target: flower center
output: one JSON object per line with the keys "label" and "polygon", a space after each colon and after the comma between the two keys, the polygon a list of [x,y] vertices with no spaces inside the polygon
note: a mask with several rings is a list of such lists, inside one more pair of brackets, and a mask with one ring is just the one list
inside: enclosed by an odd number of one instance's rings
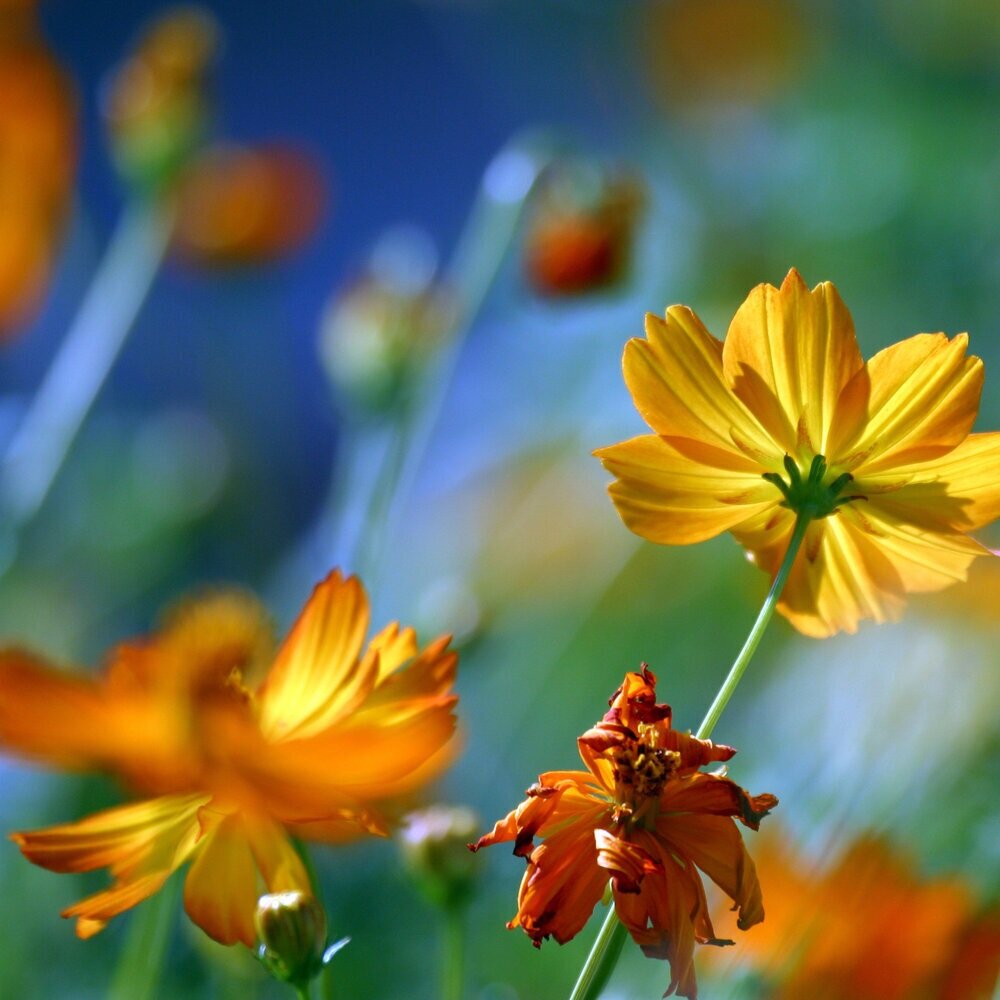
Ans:
{"label": "flower center", "polygon": [[664,785],[677,769],[681,757],[677,752],[655,747],[641,739],[628,741],[616,750],[613,757],[615,778],[620,800],[628,799],[630,804],[636,807],[648,799],[658,799]]}
{"label": "flower center", "polygon": [[827,464],[824,456],[816,455],[812,460],[808,473],[804,478],[794,460],[786,453],[783,463],[788,475],[788,482],[779,474],[771,472],[763,474],[763,479],[777,487],[784,497],[781,506],[814,519],[824,518],[836,512],[840,506],[851,501],[868,499],[862,494],[841,495],[853,478],[851,473],[845,472],[827,482]]}

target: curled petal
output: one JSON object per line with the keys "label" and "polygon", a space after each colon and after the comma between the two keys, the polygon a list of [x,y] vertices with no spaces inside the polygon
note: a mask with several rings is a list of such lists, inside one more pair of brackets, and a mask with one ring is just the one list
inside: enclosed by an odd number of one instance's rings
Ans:
{"label": "curled petal", "polygon": [[615,836],[606,830],[599,828],[593,832],[598,853],[598,864],[612,875],[612,886],[616,892],[629,893],[638,893],[644,876],[653,873],[663,873],[662,865],[656,861],[640,846]]}
{"label": "curled petal", "polygon": [[668,783],[665,787],[660,802],[660,814],[693,813],[735,817],[752,829],[758,829],[760,821],[778,804],[777,798],[770,794],[752,796],[729,779],[718,775],[698,772]]}
{"label": "curled petal", "polygon": [[491,832],[484,835],[469,848],[473,851],[505,841],[515,841],[514,852],[515,856],[527,857],[532,853],[534,837],[556,809],[567,785],[547,787],[537,783],[526,790],[527,798],[505,817],[497,822]]}

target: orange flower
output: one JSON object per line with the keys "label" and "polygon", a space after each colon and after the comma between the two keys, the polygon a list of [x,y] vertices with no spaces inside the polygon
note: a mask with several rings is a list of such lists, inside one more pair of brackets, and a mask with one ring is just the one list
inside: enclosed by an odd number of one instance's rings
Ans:
{"label": "orange flower", "polygon": [[[769,888],[769,918],[766,925],[743,937],[720,973],[730,980],[734,966],[749,966],[766,985],[767,996],[780,1000],[808,997],[818,1000],[900,1000],[948,996],[963,1000],[990,996],[1000,961],[995,916],[974,917],[969,889],[959,878],[920,878],[910,861],[881,836],[862,835],[849,844],[838,860],[824,872],[814,873],[779,839],[764,836],[756,853],[759,870]],[[859,931],[859,914],[863,914],[863,931]],[[726,922],[720,906],[718,920]]]}
{"label": "orange flower", "polygon": [[185,170],[178,185],[178,211],[173,238],[175,248],[186,260],[208,266],[228,266],[268,262],[297,248],[313,233],[319,220],[324,200],[324,185],[316,164],[304,153],[289,147],[275,145],[252,148],[218,146],[205,152]]}
{"label": "orange flower", "polygon": [[778,608],[799,630],[816,637],[855,630],[860,619],[888,620],[900,616],[907,592],[934,591],[965,579],[971,561],[989,551],[967,535],[1000,515],[1000,433],[971,434],[983,383],[982,361],[966,355],[967,335],[921,334],[883,350],[865,364],[859,352],[851,318],[834,287],[827,282],[810,291],[794,269],[779,289],[764,284],[754,289],[735,316],[724,344],[713,337],[687,307],[671,306],[664,320],[647,314],[647,340],[631,339],[624,353],[624,375],[638,410],[655,432],[596,452],[617,481],[609,489],[621,517],[634,532],[659,543],[688,545],[730,530],[759,567],[774,577],[782,561],[799,510],[813,517]]}
{"label": "orange flower", "polygon": [[270,655],[270,637],[260,605],[246,595],[220,593],[182,606],[150,640],[116,648],[102,678],[64,676],[21,651],[0,653],[0,746],[61,766],[110,768],[153,798],[108,810],[75,823],[12,835],[27,859],[59,873],[108,868],[113,886],[70,906],[63,915],[77,917],[77,933],[85,938],[101,930],[108,920],[156,892],[176,868],[191,860],[184,901],[190,918],[220,942],[254,944],[254,914],[260,892],[309,891],[309,879],[288,835],[331,842],[387,831],[383,801],[418,787],[449,762],[454,725],[452,685],[457,658],[443,636],[418,653],[413,630],[392,624],[377,634],[361,652],[368,625],[368,604],[360,583],[336,572],[318,586],[263,677]]}
{"label": "orange flower", "polygon": [[8,338],[31,319],[41,302],[69,211],[76,163],[76,101],[68,79],[50,55],[39,34],[33,3],[0,4],[0,338]]}
{"label": "orange flower", "polygon": [[[732,816],[753,829],[778,802],[771,794],[752,797],[719,772],[705,774],[698,769],[709,762],[729,760],[737,751],[671,729],[671,707],[655,703],[655,677],[644,664],[641,673],[629,673],[610,701],[611,708],[602,721],[578,739],[578,749],[587,771],[547,771],[527,792],[527,798],[475,844],[473,849],[513,840],[515,855],[527,858],[527,870],[520,886],[518,911],[507,927],[521,927],[538,947],[549,936],[564,944],[582,930],[610,879],[618,915],[646,955],[670,961],[671,979],[667,992],[694,998],[698,995],[693,961],[694,943],[726,944],[713,929],[698,868],[710,877],[737,904],[741,930],[763,921],[764,913],[756,872]],[[539,846],[532,842],[537,834],[545,839]]]}

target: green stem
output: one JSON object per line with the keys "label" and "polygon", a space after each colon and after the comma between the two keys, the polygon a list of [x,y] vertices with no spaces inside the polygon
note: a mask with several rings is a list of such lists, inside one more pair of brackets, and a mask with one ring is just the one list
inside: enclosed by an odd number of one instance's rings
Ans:
{"label": "green stem", "polygon": [[311,994],[310,989],[308,984],[304,984],[295,986],[296,993],[299,1000],[310,1000]]}
{"label": "green stem", "polygon": [[169,244],[173,213],[157,200],[136,200],[126,208],[77,314],[0,464],[0,502],[10,531],[16,532],[31,520],[44,501],[69,452],[73,442],[113,366],[151,286]]}
{"label": "green stem", "polygon": [[[698,739],[707,739],[713,731],[759,644],[784,588],[811,519],[807,514],[799,513],[784,557],[759,614],[743,647],[738,655],[696,734]],[[607,915],[582,969],[569,1000],[596,1000],[617,962],[627,931],[618,918],[612,901]]]}
{"label": "green stem", "polygon": [[160,993],[157,987],[164,964],[166,951],[175,916],[181,881],[175,873],[159,891],[135,910],[131,916],[125,943],[117,963],[106,1000],[151,1000]]}
{"label": "green stem", "polygon": [[783,560],[747,640],[737,657],[695,735],[700,739],[708,739],[741,679],[761,640],[775,609],[789,575],[811,519],[807,514],[799,513]]}
{"label": "green stem", "polygon": [[618,918],[612,901],[597,937],[573,989],[570,1000],[595,1000],[603,989],[620,955],[627,936],[627,930]]}
{"label": "green stem", "polygon": [[454,906],[445,911],[443,929],[442,1000],[463,1000],[465,930],[464,925],[464,909]]}

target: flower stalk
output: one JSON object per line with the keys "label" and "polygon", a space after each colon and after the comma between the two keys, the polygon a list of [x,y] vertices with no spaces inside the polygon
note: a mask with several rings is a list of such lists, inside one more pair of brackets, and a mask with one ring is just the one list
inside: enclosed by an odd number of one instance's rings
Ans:
{"label": "flower stalk", "polygon": [[[795,525],[781,565],[773,581],[757,618],[747,638],[695,735],[697,739],[707,740],[710,736],[745,672],[774,613],[812,518],[810,512],[799,510],[796,515]],[[569,1000],[597,1000],[617,962],[628,932],[618,917],[612,900],[601,928],[574,986]]]}

